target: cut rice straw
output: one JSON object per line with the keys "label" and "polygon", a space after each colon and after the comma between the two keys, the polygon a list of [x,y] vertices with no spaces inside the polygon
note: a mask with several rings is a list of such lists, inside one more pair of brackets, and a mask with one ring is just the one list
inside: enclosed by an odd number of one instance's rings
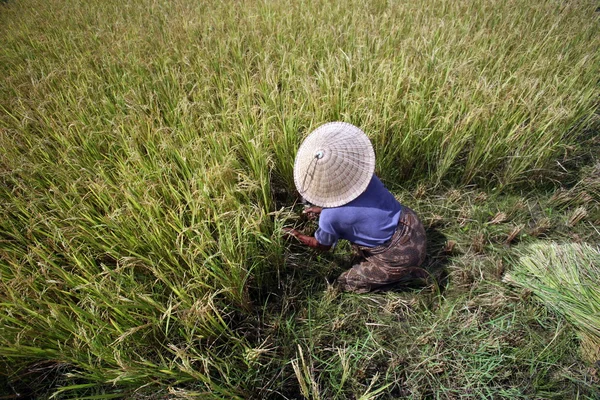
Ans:
{"label": "cut rice straw", "polygon": [[531,290],[538,299],[551,309],[565,317],[578,331],[582,341],[581,352],[584,359],[594,362],[600,358],[600,293],[598,289],[600,281],[600,253],[598,249],[586,244],[575,244],[539,243],[528,246],[519,252],[519,258],[511,260],[514,270],[505,276],[504,281]]}

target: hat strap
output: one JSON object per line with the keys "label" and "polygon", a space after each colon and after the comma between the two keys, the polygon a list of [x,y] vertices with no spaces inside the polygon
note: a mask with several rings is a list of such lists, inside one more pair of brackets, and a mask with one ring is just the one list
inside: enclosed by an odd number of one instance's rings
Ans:
{"label": "hat strap", "polygon": [[[306,180],[307,179],[309,175],[313,178],[314,178],[314,173],[316,169],[318,161],[323,158],[324,153],[322,152],[324,151],[318,151],[315,155],[315,156],[311,161],[306,171],[302,185],[301,190],[299,191],[301,195],[305,193],[308,189],[309,188],[305,188]],[[307,172],[313,165],[314,162],[314,166],[311,173]],[[311,180],[310,184],[311,182],[312,184],[312,179]]]}

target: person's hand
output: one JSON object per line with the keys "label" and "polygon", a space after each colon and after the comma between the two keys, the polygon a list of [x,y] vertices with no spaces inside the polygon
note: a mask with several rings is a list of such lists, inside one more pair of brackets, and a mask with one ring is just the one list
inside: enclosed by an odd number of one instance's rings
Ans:
{"label": "person's hand", "polygon": [[282,228],[283,234],[284,237],[290,239],[288,238],[297,237],[300,233],[296,230],[292,228],[286,227],[284,227],[286,228]]}
{"label": "person's hand", "polygon": [[282,228],[283,233],[285,238],[290,238],[294,237],[300,241],[300,243],[319,250],[324,251],[330,250],[331,246],[321,245],[315,237],[305,235],[296,230],[292,228]]}
{"label": "person's hand", "polygon": [[321,212],[323,208],[316,206],[312,206],[303,210],[303,214],[307,217],[308,220],[312,220],[316,219]]}

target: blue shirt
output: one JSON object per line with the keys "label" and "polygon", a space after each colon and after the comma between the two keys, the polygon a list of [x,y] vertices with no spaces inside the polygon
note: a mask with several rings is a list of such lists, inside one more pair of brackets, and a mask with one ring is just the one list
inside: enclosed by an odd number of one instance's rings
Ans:
{"label": "blue shirt", "polygon": [[374,174],[368,186],[360,196],[343,206],[330,208],[323,208],[319,220],[319,227],[314,235],[320,244],[327,246],[333,245],[340,239],[345,239],[355,244],[369,247],[373,247],[383,244],[391,238],[397,227],[402,208],[400,204]]}

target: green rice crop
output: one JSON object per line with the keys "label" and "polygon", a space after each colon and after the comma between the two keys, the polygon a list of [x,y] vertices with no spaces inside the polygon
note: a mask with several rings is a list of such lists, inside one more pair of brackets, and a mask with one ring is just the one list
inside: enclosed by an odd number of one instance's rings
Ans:
{"label": "green rice crop", "polygon": [[[2,106],[5,111],[4,125],[11,132],[39,132],[35,141],[49,140],[57,134],[54,145],[40,144],[52,161],[70,144],[103,143],[99,149],[106,158],[120,154],[120,137],[166,146],[173,138],[173,151],[196,146],[212,159],[219,158],[204,141],[214,140],[220,152],[233,153],[265,192],[264,180],[269,174],[292,190],[290,169],[295,151],[304,134],[324,121],[347,120],[363,128],[375,143],[380,174],[389,179],[452,180],[465,183],[474,181],[510,184],[555,166],[554,160],[577,136],[592,114],[597,102],[598,44],[597,19],[592,2],[454,2],[446,1],[417,3],[348,1],[341,3],[318,1],[296,4],[253,1],[242,4],[142,1],[85,3],[31,1],[3,6],[3,64]],[[36,144],[20,143],[29,150]],[[191,160],[185,166],[198,170]]]}
{"label": "green rice crop", "polygon": [[[589,131],[597,105],[600,39],[595,1],[560,2],[555,0],[366,2],[356,0],[291,2],[258,0],[197,2],[156,0],[11,0],[0,3],[0,312],[0,384],[33,386],[31,396],[130,397],[152,393],[157,396],[235,398],[296,393],[318,393],[310,366],[323,365],[305,342],[289,332],[304,329],[306,297],[301,301],[294,284],[310,282],[304,293],[323,286],[302,273],[320,276],[329,260],[289,247],[281,238],[281,226],[294,223],[292,206],[296,198],[292,175],[294,155],[305,134],[322,123],[339,119],[363,127],[375,146],[378,173],[391,188],[401,185],[427,187],[478,185],[487,190],[549,180],[548,172],[562,169],[560,162],[579,146],[579,139]],[[345,373],[340,376],[338,395],[370,398],[383,393],[389,382],[357,383]],[[586,224],[593,213],[580,213],[571,221]],[[298,260],[314,269],[294,271]],[[458,205],[446,202],[440,207],[454,212]],[[342,370],[362,363],[347,359]]]}

